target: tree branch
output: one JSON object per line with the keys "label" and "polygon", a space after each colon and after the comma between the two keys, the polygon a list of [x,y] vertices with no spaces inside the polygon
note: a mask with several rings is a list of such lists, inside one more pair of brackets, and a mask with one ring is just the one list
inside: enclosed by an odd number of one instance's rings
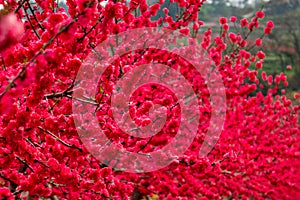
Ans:
{"label": "tree branch", "polygon": [[51,132],[42,128],[41,126],[38,126],[38,130],[39,129],[44,132],[48,134],[58,141],[65,146],[71,148],[79,150],[80,152],[84,151],[82,149],[78,147],[73,144],[72,145],[65,142],[57,136]]}
{"label": "tree branch", "polygon": [[70,90],[74,87],[74,81],[76,80],[73,80],[72,84],[69,86],[64,91],[56,93],[57,92],[51,93],[53,94],[48,94],[44,95],[44,98],[49,99],[57,98],[59,97],[63,97],[68,95],[72,95],[73,93],[74,92]]}
{"label": "tree branch", "polygon": [[33,172],[34,172],[33,168],[26,162],[26,159],[21,159],[19,156],[15,155],[16,158],[21,162],[28,168]]}
{"label": "tree branch", "polygon": [[44,31],[45,29],[39,22],[34,12],[34,11],[31,6],[29,2],[29,0],[26,0],[28,4],[28,6],[35,20],[40,28]]}
{"label": "tree branch", "polygon": [[70,95],[65,95],[69,98],[72,99],[74,99],[83,103],[87,103],[93,105],[98,106],[99,104],[95,102],[82,99],[77,98]]}
{"label": "tree branch", "polygon": [[105,17],[103,16],[98,19],[100,20],[96,20],[98,21],[88,30],[90,31],[85,32],[85,33],[81,38],[77,39],[77,42],[82,42],[85,37],[94,30],[99,23],[103,21],[101,20]]}
{"label": "tree branch", "polygon": [[27,1],[26,0],[22,0],[19,4],[15,11],[14,10],[15,15],[19,10],[22,6],[23,8],[23,4]]}
{"label": "tree branch", "polygon": [[10,184],[17,186],[17,184],[13,181],[6,177],[1,173],[0,172],[0,177],[5,180],[9,182],[10,182]]}
{"label": "tree branch", "polygon": [[62,97],[69,95],[72,95],[73,93],[73,91],[65,91],[61,92],[49,94],[44,95],[44,98],[49,99],[57,98]]}
{"label": "tree branch", "polygon": [[31,27],[35,34],[38,38],[38,39],[42,38],[40,36],[35,29],[30,19],[26,9],[23,7],[23,8],[25,12],[26,17],[29,22]]}

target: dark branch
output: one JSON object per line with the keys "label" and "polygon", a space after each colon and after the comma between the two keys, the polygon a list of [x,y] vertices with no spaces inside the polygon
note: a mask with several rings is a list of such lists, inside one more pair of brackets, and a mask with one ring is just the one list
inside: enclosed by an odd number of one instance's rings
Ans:
{"label": "dark branch", "polygon": [[72,145],[65,142],[57,136],[51,132],[42,128],[43,127],[38,126],[38,130],[39,129],[44,132],[48,134],[58,141],[65,146],[71,148],[79,150],[80,152],[84,151],[82,149],[78,147],[73,144]]}
{"label": "dark branch", "polygon": [[35,29],[35,28],[32,23],[29,17],[27,10],[24,8],[25,13],[26,17],[29,22],[31,27],[35,34],[38,38],[38,39],[42,38],[40,36]]}
{"label": "dark branch", "polygon": [[85,33],[81,38],[77,39],[78,42],[82,42],[82,41],[87,35],[93,31],[100,22],[102,22],[102,19],[105,17],[103,16],[98,20],[97,21],[92,27],[91,27],[89,31],[85,32]]}
{"label": "dark branch", "polygon": [[34,172],[33,168],[27,163],[25,159],[21,159],[19,156],[15,155],[16,158],[21,162],[28,168],[33,172]]}
{"label": "dark branch", "polygon": [[20,9],[24,6],[23,5],[26,1],[27,0],[22,0],[19,4],[15,11],[14,10],[15,15],[19,10]]}
{"label": "dark branch", "polygon": [[44,31],[45,29],[40,23],[37,18],[34,12],[34,11],[31,6],[29,2],[29,0],[26,0],[28,4],[28,6],[35,20],[40,28]]}

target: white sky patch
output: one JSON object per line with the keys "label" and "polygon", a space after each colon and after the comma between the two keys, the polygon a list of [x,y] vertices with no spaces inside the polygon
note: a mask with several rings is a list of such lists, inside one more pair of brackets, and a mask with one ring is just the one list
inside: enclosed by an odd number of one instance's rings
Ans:
{"label": "white sky patch", "polygon": [[107,5],[108,1],[103,1],[99,4],[103,7],[105,7]]}

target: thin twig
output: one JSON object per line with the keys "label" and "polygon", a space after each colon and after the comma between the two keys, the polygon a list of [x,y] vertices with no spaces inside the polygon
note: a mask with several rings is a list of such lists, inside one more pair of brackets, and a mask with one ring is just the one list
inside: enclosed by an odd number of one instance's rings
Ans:
{"label": "thin twig", "polygon": [[90,31],[85,32],[83,36],[81,38],[77,39],[78,42],[82,42],[82,41],[87,35],[93,31],[100,22],[102,22],[102,19],[105,17],[103,16],[98,19],[100,20],[96,20],[98,21],[88,30]]}
{"label": "thin twig", "polygon": [[35,20],[40,28],[44,31],[45,29],[40,23],[37,18],[34,12],[34,11],[31,6],[29,2],[29,0],[26,0],[28,4],[28,6]]}
{"label": "thin twig", "polygon": [[40,164],[46,168],[50,168],[51,167],[45,164],[45,163],[39,160],[35,159],[34,162],[36,162]]}
{"label": "thin twig", "polygon": [[12,194],[15,196],[23,192],[23,190],[19,190],[17,191],[16,191]]}
{"label": "thin twig", "polygon": [[26,162],[26,159],[21,159],[19,156],[15,155],[16,158],[21,162],[28,168],[33,172],[34,172],[33,168]]}
{"label": "thin twig", "polygon": [[67,185],[63,184],[59,184],[49,181],[48,183],[56,187],[65,187]]}
{"label": "thin twig", "polygon": [[41,126],[38,126],[38,130],[39,129],[44,132],[50,135],[55,139],[65,146],[71,148],[79,150],[80,152],[84,151],[82,149],[78,147],[73,144],[72,145],[65,142],[57,136],[48,130],[43,129]]}
{"label": "thin twig", "polygon": [[62,97],[69,95],[72,95],[73,93],[73,91],[62,91],[64,92],[53,93],[44,95],[44,98],[49,99],[57,98]]}
{"label": "thin twig", "polygon": [[1,60],[3,65],[2,68],[2,69],[6,71],[6,67],[5,64],[4,59],[1,55]]}
{"label": "thin twig", "polygon": [[31,145],[36,148],[37,147],[42,148],[40,149],[44,149],[44,148],[34,142],[29,138],[25,138],[25,141]]}
{"label": "thin twig", "polygon": [[70,95],[66,95],[68,98],[73,99],[74,99],[83,103],[87,103],[93,105],[98,106],[99,104],[95,102],[89,101],[82,99],[74,97]]}
{"label": "thin twig", "polygon": [[152,141],[153,137],[152,135],[149,140],[143,145],[142,145],[138,151],[136,152],[138,153],[147,147],[150,142]]}
{"label": "thin twig", "polygon": [[29,22],[31,27],[35,34],[38,38],[38,39],[42,38],[40,36],[35,29],[35,28],[32,23],[29,17],[27,10],[23,7],[25,12],[26,17]]}
{"label": "thin twig", "polygon": [[6,177],[1,173],[0,172],[0,177],[5,180],[9,182],[13,185],[17,186],[17,184],[13,181]]}
{"label": "thin twig", "polygon": [[59,92],[55,92],[51,94],[48,94],[44,95],[44,98],[49,99],[61,97],[63,97],[68,95],[72,95],[73,93],[74,92],[70,90],[74,87],[74,83],[75,79],[74,79],[71,85],[67,86],[69,87],[64,90],[65,91]]}
{"label": "thin twig", "polygon": [[13,12],[16,14],[26,1],[27,0],[22,0],[19,4],[15,11]]}

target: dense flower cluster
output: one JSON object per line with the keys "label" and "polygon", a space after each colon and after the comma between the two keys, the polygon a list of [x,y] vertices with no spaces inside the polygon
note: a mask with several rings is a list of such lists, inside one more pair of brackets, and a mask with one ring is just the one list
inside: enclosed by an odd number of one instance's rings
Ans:
{"label": "dense flower cluster", "polygon": [[[204,30],[202,21],[198,20],[198,13],[205,0],[170,0],[171,3],[177,2],[183,11],[175,19],[170,16],[167,8],[162,9],[165,14],[156,21],[151,20],[162,6],[165,0],[159,1],[150,7],[145,0],[117,1],[109,0],[104,7],[101,1],[77,0],[67,0],[68,11],[58,7],[57,1],[47,0],[36,0],[34,6],[30,1],[24,0],[16,1],[1,1],[11,13],[0,18],[0,49],[1,53],[0,90],[0,197],[6,199],[22,198],[55,197],[67,199],[141,199],[146,196],[155,199],[293,199],[300,198],[300,158],[298,114],[300,107],[287,98],[279,88],[288,86],[287,77],[282,73],[273,77],[262,70],[266,55],[261,48],[263,36],[271,33],[275,25],[270,20],[264,25],[259,22],[264,16],[263,11],[258,11],[252,19],[220,18],[220,32],[216,34],[209,28]],[[74,91],[76,74],[91,51],[110,35],[141,27],[164,27],[198,38],[197,33],[203,33],[197,45],[204,49],[213,61],[216,69],[221,74],[226,90],[226,117],[221,136],[211,152],[204,159],[197,156],[210,123],[211,108],[210,103],[210,95],[205,81],[189,63],[179,58],[173,53],[169,53],[150,48],[134,51],[115,60],[101,77],[97,93],[95,99],[87,97],[75,99],[83,104],[90,104],[95,106],[99,123],[113,144],[128,151],[146,153],[162,148],[177,134],[181,114],[180,109],[176,104],[177,98],[172,92],[164,87],[149,84],[136,90],[130,98],[131,104],[129,108],[130,114],[137,125],[142,126],[149,124],[149,110],[155,103],[165,106],[168,110],[166,123],[161,131],[153,137],[143,139],[132,137],[121,131],[112,116],[110,97],[117,81],[124,75],[139,65],[154,62],[159,62],[179,71],[193,86],[194,90],[201,94],[199,110],[201,117],[196,137],[187,152],[162,170],[142,174],[128,173],[116,168],[111,168],[95,159],[86,149],[78,136],[72,112],[72,95]],[[250,33],[261,27],[264,31],[264,35],[252,41],[248,41]],[[13,21],[10,26],[3,25],[4,20]],[[21,29],[19,24],[21,19],[24,21]]]}

